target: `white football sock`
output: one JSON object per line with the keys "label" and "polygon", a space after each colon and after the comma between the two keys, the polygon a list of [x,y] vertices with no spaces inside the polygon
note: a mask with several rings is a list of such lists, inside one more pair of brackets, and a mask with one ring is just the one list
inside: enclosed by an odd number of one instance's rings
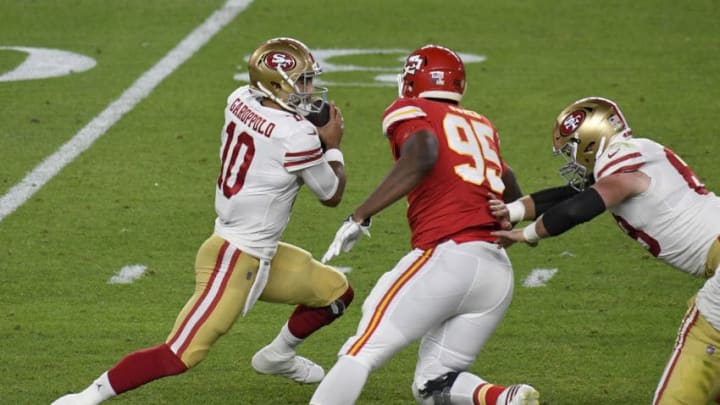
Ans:
{"label": "white football sock", "polygon": [[275,338],[270,344],[270,345],[277,353],[287,355],[295,355],[296,349],[304,340],[296,337],[290,332],[288,326],[287,321],[281,329],[279,333]]}
{"label": "white football sock", "polygon": [[360,395],[370,372],[368,368],[353,357],[342,355],[329,372],[323,379],[312,397],[310,401],[310,405],[345,405],[354,404]]}
{"label": "white football sock", "polygon": [[94,403],[99,403],[116,395],[109,381],[107,371],[101,375],[90,385],[83,391],[79,394],[84,398],[88,399]]}
{"label": "white football sock", "polygon": [[456,379],[451,388],[450,393],[453,404],[462,405],[471,405],[475,404],[474,395],[476,390],[479,385],[488,382],[473,374],[466,372],[461,372]]}

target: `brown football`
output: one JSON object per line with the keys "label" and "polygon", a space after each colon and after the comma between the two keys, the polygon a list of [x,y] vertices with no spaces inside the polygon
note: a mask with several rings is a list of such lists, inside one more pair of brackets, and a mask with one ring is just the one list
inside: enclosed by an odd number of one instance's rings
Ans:
{"label": "brown football", "polygon": [[321,99],[318,99],[313,102],[314,106],[319,106],[320,108],[319,112],[311,112],[305,117],[317,127],[321,127],[327,124],[329,120],[330,108],[330,104]]}

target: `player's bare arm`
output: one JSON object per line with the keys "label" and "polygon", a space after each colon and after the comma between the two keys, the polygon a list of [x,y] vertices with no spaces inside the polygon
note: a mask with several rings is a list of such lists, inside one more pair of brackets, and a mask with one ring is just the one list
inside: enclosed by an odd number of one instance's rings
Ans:
{"label": "player's bare arm", "polygon": [[388,174],[368,198],[352,213],[353,221],[360,222],[374,215],[409,193],[432,169],[438,157],[438,142],[434,134],[427,130],[420,130],[406,140],[402,147],[400,156]]}
{"label": "player's bare arm", "polygon": [[650,179],[647,175],[640,171],[635,171],[631,172],[624,172],[618,173],[602,178],[592,186],[599,194],[607,208],[615,207],[627,199],[646,191],[650,184]]}
{"label": "player's bare arm", "polygon": [[503,173],[501,177],[505,185],[505,189],[502,196],[502,200],[507,203],[517,200],[523,196],[521,189],[514,172],[511,167],[507,166],[507,169]]}

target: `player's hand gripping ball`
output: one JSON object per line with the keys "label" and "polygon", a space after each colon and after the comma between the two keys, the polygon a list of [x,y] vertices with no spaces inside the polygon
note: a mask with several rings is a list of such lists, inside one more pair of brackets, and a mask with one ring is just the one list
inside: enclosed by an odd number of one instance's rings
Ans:
{"label": "player's hand gripping ball", "polygon": [[311,112],[305,117],[317,127],[321,127],[327,124],[329,120],[330,116],[330,104],[321,99],[316,99],[318,100],[313,101],[313,105],[320,108],[318,112]]}

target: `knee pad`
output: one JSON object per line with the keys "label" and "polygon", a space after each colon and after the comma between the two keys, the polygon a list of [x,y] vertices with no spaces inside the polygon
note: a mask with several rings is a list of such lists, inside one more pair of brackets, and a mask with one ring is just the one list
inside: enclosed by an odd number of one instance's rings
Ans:
{"label": "knee pad", "polygon": [[347,306],[349,306],[352,301],[354,297],[354,291],[349,284],[347,289],[342,296],[332,302],[327,308],[333,318],[337,318],[343,315]]}
{"label": "knee pad", "polygon": [[413,395],[419,405],[451,405],[450,390],[457,377],[459,372],[453,371],[442,375],[432,380],[426,381],[423,387],[417,387],[415,383],[413,383],[412,388]]}

